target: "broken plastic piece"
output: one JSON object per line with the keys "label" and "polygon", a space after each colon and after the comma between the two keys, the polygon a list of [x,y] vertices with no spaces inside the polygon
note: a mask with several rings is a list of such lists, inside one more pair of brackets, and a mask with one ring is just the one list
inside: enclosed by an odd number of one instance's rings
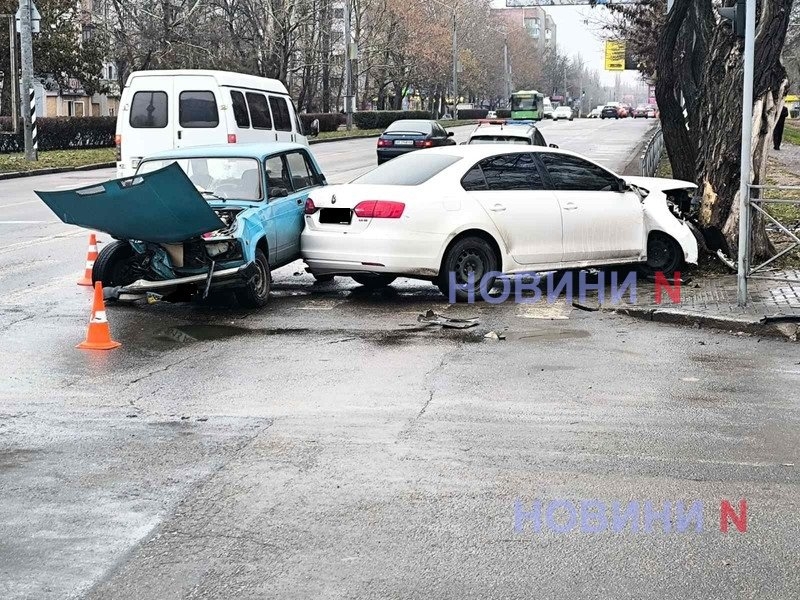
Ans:
{"label": "broken plastic piece", "polygon": [[462,319],[447,317],[434,312],[433,310],[429,310],[424,314],[419,314],[417,321],[423,323],[437,325],[441,325],[442,327],[464,329],[476,326],[480,323],[479,318]]}

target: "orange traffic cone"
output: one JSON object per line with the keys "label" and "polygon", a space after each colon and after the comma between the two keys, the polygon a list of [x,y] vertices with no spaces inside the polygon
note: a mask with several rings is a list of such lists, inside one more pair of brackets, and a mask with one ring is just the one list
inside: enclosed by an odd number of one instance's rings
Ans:
{"label": "orange traffic cone", "polygon": [[96,234],[92,232],[89,237],[89,241],[84,276],[76,283],[81,286],[92,286],[92,272],[95,261],[98,255],[97,247]]}
{"label": "orange traffic cone", "polygon": [[113,349],[122,345],[111,339],[109,325],[107,321],[103,295],[102,283],[98,281],[95,285],[93,300],[92,311],[87,333],[86,339],[75,347],[82,349],[107,350]]}

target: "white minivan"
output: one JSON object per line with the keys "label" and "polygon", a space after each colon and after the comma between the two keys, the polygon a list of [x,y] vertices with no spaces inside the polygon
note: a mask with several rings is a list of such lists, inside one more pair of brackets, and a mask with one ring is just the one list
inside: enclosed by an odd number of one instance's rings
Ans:
{"label": "white minivan", "polygon": [[[277,141],[307,144],[307,139],[286,87],[278,80],[231,72],[203,70],[155,70],[133,72],[128,78],[121,97],[116,129],[117,161],[117,177],[132,176],[142,158],[157,151],[193,146]],[[319,126],[315,123],[309,135],[316,135]]]}

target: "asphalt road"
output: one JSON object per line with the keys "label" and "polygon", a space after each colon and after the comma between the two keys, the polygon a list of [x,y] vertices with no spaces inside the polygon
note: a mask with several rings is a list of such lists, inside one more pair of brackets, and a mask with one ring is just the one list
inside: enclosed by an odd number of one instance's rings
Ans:
{"label": "asphalt road", "polygon": [[[215,303],[108,307],[111,329],[123,348],[102,355],[73,349],[83,336],[89,309],[89,290],[75,286],[84,259],[85,233],[56,223],[30,191],[89,183],[103,172],[0,181],[0,274],[3,292],[0,298],[0,482],[0,599],[347,598],[796,598],[800,585],[797,569],[800,353],[788,342],[640,322],[609,314],[580,312],[567,305],[449,305],[431,284],[404,280],[373,296],[344,278],[316,285],[298,263],[277,271],[270,307],[252,312],[229,308],[221,297]],[[573,502],[702,503],[703,530],[676,531],[678,516],[647,531],[556,532],[554,527],[514,529],[516,499],[527,509],[535,500]],[[545,123],[546,139],[622,168],[645,132],[645,122]],[[313,149],[332,181],[350,179],[373,162],[374,139],[317,145]],[[748,501],[747,532],[719,532],[720,501]],[[481,318],[473,330],[449,330],[417,324],[417,315],[429,308],[451,316]]]}

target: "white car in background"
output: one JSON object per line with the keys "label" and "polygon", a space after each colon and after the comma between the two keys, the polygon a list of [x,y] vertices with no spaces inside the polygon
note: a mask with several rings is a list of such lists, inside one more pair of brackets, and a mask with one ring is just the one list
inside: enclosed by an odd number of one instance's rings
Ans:
{"label": "white car in background", "polygon": [[572,122],[573,118],[573,112],[571,107],[567,106],[560,106],[554,110],[552,120],[556,121],[560,119],[566,119]]}
{"label": "white car in background", "polygon": [[696,185],[688,182],[655,178],[621,177],[603,167],[572,152],[536,146],[476,144],[436,148],[403,155],[346,184],[327,186],[313,191],[305,205],[305,227],[301,237],[301,254],[314,276],[345,275],[368,287],[387,286],[399,276],[433,281],[448,297],[452,291],[461,302],[469,297],[468,282],[475,282],[473,293],[484,275],[498,271],[506,274],[637,263],[650,273],[661,271],[668,275],[681,268],[683,262],[697,263],[698,251],[695,236],[680,215]]}
{"label": "white car in background", "polygon": [[592,109],[592,110],[588,116],[588,118],[600,118],[602,110],[604,106],[605,105],[599,105]]}

